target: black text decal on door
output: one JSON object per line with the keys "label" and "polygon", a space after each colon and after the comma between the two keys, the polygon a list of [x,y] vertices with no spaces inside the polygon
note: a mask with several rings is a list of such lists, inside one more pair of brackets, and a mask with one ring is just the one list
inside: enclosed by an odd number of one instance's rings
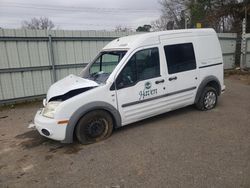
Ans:
{"label": "black text decal on door", "polygon": [[152,85],[151,82],[146,82],[144,85],[144,89],[139,92],[139,100],[143,100],[144,98],[148,96],[155,95],[157,94],[157,89],[151,89]]}

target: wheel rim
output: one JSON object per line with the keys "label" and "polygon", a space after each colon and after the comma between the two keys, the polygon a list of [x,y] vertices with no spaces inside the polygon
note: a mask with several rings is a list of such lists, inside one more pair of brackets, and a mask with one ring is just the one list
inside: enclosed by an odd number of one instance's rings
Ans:
{"label": "wheel rim", "polygon": [[97,138],[101,137],[101,136],[106,134],[108,125],[108,122],[104,119],[98,119],[90,121],[86,127],[86,130],[85,130],[88,137],[93,138]]}
{"label": "wheel rim", "polygon": [[215,106],[217,98],[215,92],[211,91],[210,91],[206,93],[204,100],[204,104],[206,109],[211,109]]}

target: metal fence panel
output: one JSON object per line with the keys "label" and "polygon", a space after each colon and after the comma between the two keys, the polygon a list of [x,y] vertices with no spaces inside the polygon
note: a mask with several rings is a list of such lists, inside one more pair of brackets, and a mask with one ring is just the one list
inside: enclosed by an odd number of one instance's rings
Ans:
{"label": "metal fence panel", "polygon": [[250,66],[250,34],[246,34],[246,57],[245,64],[246,68],[248,68],[249,70]]}
{"label": "metal fence panel", "polygon": [[4,97],[0,100],[4,99],[8,99],[15,98],[14,93],[12,79],[12,74],[10,73],[1,73],[0,76],[1,83],[2,97]]}
{"label": "metal fence panel", "polygon": [[222,50],[224,63],[224,69],[231,69],[235,68],[235,62],[236,50],[236,46],[237,34],[231,33],[219,33],[218,35],[220,42]]}
{"label": "metal fence panel", "polygon": [[[45,94],[52,83],[55,75],[57,81],[58,80],[70,74],[74,74],[78,75],[82,69],[87,65],[108,42],[118,37],[129,35],[132,32],[125,32],[119,33],[115,32],[95,31],[65,31],[61,30],[57,31],[29,30],[0,29],[0,103],[5,103],[13,100],[24,99],[35,96],[40,96]],[[50,49],[50,36],[52,40]]]}
{"label": "metal fence panel", "polygon": [[[21,99],[44,95],[54,80],[60,79],[70,74],[74,74],[78,75],[87,63],[89,63],[108,42],[119,37],[134,34],[130,32],[122,32],[90,31],[61,31],[26,30],[4,29],[0,29],[0,104]],[[225,69],[232,68],[234,67],[234,63],[236,39],[236,34],[218,34],[221,43],[225,65]]]}
{"label": "metal fence panel", "polygon": [[8,61],[6,46],[4,42],[0,42],[0,67],[1,69],[5,68],[9,68]]}

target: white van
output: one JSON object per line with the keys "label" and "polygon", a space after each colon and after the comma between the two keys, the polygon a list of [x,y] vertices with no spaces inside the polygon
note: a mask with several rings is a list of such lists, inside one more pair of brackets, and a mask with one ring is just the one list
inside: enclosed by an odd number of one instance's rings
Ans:
{"label": "white van", "polygon": [[82,72],[80,76],[71,75],[57,82],[50,87],[44,102],[44,108],[38,111],[34,120],[34,125],[41,135],[65,143],[71,143],[75,137],[81,144],[90,144],[108,138],[114,129],[141,120],[176,109],[190,105],[195,104],[198,109],[203,110],[209,110],[215,107],[217,102],[218,96],[224,91],[223,60],[220,44],[217,35],[213,29],[192,29],[188,30],[183,30],[156,32],[124,37],[114,40],[104,47],[98,56]]}

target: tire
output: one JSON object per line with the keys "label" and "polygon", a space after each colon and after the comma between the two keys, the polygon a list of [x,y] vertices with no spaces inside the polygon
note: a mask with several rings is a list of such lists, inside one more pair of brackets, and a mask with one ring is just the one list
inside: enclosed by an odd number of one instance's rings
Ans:
{"label": "tire", "polygon": [[212,87],[205,87],[197,103],[195,104],[197,109],[204,111],[210,110],[216,107],[218,98],[218,95],[216,89]]}
{"label": "tire", "polygon": [[78,141],[82,144],[87,145],[85,144],[90,144],[104,140],[108,138],[112,134],[113,128],[113,122],[112,118],[109,113],[103,110],[96,110],[91,112],[90,112],[83,116],[79,121],[76,128],[76,136]]}

